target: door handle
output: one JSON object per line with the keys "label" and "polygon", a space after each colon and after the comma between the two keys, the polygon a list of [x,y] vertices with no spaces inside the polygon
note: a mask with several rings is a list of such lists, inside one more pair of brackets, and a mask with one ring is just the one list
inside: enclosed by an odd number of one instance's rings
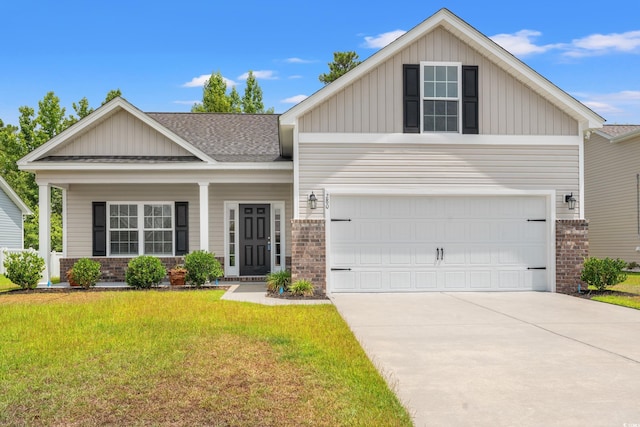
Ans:
{"label": "door handle", "polygon": [[444,248],[441,248],[441,260],[444,260]]}
{"label": "door handle", "polygon": [[436,248],[436,260],[440,260],[441,258],[440,259],[441,255],[441,251],[440,253],[441,249],[440,248]]}

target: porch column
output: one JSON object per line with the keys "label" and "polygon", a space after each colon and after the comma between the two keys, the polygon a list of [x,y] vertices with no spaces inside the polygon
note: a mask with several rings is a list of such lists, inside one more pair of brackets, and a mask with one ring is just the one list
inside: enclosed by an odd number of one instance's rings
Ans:
{"label": "porch column", "polygon": [[67,229],[68,231],[67,222],[67,190],[68,186],[63,186],[65,187],[60,187],[62,194],[62,256],[66,258],[67,250]]}
{"label": "porch column", "polygon": [[199,182],[199,201],[200,223],[200,249],[208,251],[210,250],[209,245],[209,182]]}
{"label": "porch column", "polygon": [[49,275],[50,269],[50,228],[51,188],[49,183],[38,183],[39,189],[39,256],[45,260],[45,269],[43,273],[43,282],[46,284],[50,279]]}

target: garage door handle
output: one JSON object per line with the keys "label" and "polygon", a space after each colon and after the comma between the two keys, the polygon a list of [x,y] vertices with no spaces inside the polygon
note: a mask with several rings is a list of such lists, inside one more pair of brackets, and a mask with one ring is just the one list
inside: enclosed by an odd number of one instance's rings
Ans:
{"label": "garage door handle", "polygon": [[531,270],[546,270],[546,267],[529,267],[526,269]]}
{"label": "garage door handle", "polygon": [[332,217],[331,222],[349,222],[352,220],[350,219],[343,219],[337,218],[335,219],[333,218]]}
{"label": "garage door handle", "polygon": [[546,219],[527,219],[528,222],[546,222]]}
{"label": "garage door handle", "polygon": [[351,271],[351,268],[331,268],[331,271]]}

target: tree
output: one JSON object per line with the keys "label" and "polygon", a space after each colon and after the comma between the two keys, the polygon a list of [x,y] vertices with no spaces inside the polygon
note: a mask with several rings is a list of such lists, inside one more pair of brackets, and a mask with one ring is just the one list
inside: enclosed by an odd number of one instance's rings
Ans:
{"label": "tree", "polygon": [[121,97],[122,95],[122,93],[120,89],[118,88],[119,89],[111,90],[109,91],[106,96],[104,101],[103,101],[101,105],[104,105],[113,99],[117,97]]}
{"label": "tree", "polygon": [[344,52],[334,52],[334,61],[328,64],[330,72],[319,75],[319,80],[326,85],[334,81],[360,64],[359,57],[354,51],[348,51]]}
{"label": "tree", "polygon": [[234,86],[227,95],[227,84],[219,71],[212,74],[203,87],[203,96],[202,103],[195,103],[190,111],[195,112],[211,112],[234,113],[260,113],[273,114],[274,108],[270,108],[265,111],[262,99],[262,91],[252,71],[249,71],[244,94],[242,99]]}
{"label": "tree", "polygon": [[218,72],[212,74],[210,78],[206,82],[203,88],[203,99],[202,103],[196,103],[192,108],[192,112],[231,112],[231,102],[226,93],[227,85],[219,70]]}

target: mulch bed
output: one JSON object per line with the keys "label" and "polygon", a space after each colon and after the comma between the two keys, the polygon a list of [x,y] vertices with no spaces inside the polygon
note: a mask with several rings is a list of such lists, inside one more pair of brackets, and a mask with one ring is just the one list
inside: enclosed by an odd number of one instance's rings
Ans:
{"label": "mulch bed", "polygon": [[297,300],[327,300],[329,299],[326,295],[322,294],[315,293],[311,296],[303,296],[295,295],[290,292],[283,292],[282,294],[275,292],[266,292],[267,297],[282,299]]}
{"label": "mulch bed", "polygon": [[633,293],[610,290],[599,291],[597,290],[591,290],[586,292],[580,293],[574,293],[571,295],[578,297],[586,299],[590,299],[597,296],[610,296],[631,297],[636,297],[640,296],[640,295]]}
{"label": "mulch bed", "polygon": [[88,289],[81,287],[57,288],[38,288],[30,290],[18,289],[9,290],[2,293],[11,294],[23,294],[46,293],[64,293],[87,292],[125,291],[186,291],[209,290],[228,290],[230,286],[225,285],[195,287],[187,286],[173,286],[153,287],[145,289],[138,289],[131,287],[92,287]]}

